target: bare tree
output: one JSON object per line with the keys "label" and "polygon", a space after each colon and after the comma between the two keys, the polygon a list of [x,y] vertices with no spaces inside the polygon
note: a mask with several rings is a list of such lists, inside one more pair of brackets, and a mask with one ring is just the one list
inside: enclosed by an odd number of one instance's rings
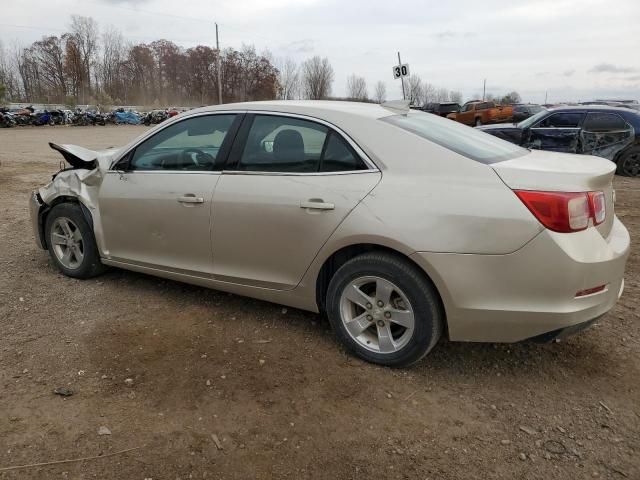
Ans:
{"label": "bare tree", "polygon": [[331,88],[334,77],[333,69],[330,64],[328,58],[322,58],[319,56],[315,56],[307,60],[302,65],[302,83],[304,96],[309,99],[323,99],[329,96],[331,92]]}
{"label": "bare tree", "polygon": [[4,97],[10,100],[17,100],[20,94],[19,84],[14,63],[10,56],[8,51],[0,40],[0,84],[4,86]]}
{"label": "bare tree", "polygon": [[84,97],[91,94],[91,71],[94,64],[98,46],[98,26],[94,18],[72,15],[71,30],[71,35],[79,54],[79,61],[82,67],[80,82],[80,87],[82,91],[83,102],[87,100]]}
{"label": "bare tree", "polygon": [[448,102],[449,100],[449,91],[445,88],[438,88],[435,93],[435,101],[438,103]]}
{"label": "bare tree", "polygon": [[501,99],[501,103],[506,104],[522,103],[521,102],[522,100],[520,95],[517,91],[514,91],[510,92]]}
{"label": "bare tree", "polygon": [[375,86],[374,95],[374,99],[377,103],[381,103],[385,102],[386,98],[386,86],[384,82],[380,81],[378,81]]}
{"label": "bare tree", "polygon": [[364,101],[368,99],[368,94],[367,90],[366,81],[364,77],[360,77],[354,74],[353,74],[347,78],[347,98],[360,101]]}
{"label": "bare tree", "polygon": [[408,99],[411,105],[417,106],[421,106],[424,102],[424,97],[423,84],[421,79],[417,74],[412,74],[408,77],[408,81],[405,87],[408,91],[407,90]]}
{"label": "bare tree", "polygon": [[454,103],[462,104],[462,93],[459,91],[452,90],[449,94],[449,98],[451,102],[456,102]]}
{"label": "bare tree", "polygon": [[436,102],[436,88],[434,85],[427,82],[424,82],[423,87],[423,98],[424,104],[427,104]]}
{"label": "bare tree", "polygon": [[64,69],[64,52],[62,39],[55,36],[50,36],[36,42],[32,45],[31,50],[34,60],[38,63],[40,76],[44,90],[53,94],[53,99],[47,94],[48,100],[64,101],[67,93],[66,86],[66,79]]}
{"label": "bare tree", "polygon": [[298,97],[300,90],[300,75],[297,63],[292,59],[287,57],[277,62],[278,74],[278,97],[283,100],[291,100]]}
{"label": "bare tree", "polygon": [[122,74],[122,65],[126,56],[126,51],[123,37],[119,31],[113,28],[109,28],[102,34],[102,57],[98,69],[98,76],[102,89],[105,93],[113,98],[118,98],[123,83]]}

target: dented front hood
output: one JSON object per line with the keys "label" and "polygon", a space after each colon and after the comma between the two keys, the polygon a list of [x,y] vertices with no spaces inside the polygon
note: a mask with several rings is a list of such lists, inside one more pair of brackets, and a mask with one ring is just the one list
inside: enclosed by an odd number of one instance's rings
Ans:
{"label": "dented front hood", "polygon": [[111,148],[103,150],[92,150],[76,145],[67,144],[61,145],[48,143],[51,148],[61,153],[64,158],[72,167],[82,169],[92,169],[99,167],[103,170],[107,170],[114,159],[120,151],[120,148]]}
{"label": "dented front hood", "polygon": [[51,148],[61,153],[65,160],[73,167],[62,170],[55,174],[51,182],[38,190],[40,196],[45,203],[49,204],[58,196],[70,196],[76,198],[91,210],[95,210],[97,206],[98,189],[104,177],[105,173],[121,151],[121,148],[112,148],[104,150],[96,151],[75,145],[60,145],[49,143]]}

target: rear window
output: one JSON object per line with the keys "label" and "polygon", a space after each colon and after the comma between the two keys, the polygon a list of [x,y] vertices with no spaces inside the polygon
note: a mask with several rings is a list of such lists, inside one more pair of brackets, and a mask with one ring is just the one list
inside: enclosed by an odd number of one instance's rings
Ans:
{"label": "rear window", "polygon": [[440,117],[419,112],[412,112],[405,115],[397,115],[380,118],[385,122],[396,126],[473,160],[486,164],[490,164],[519,157],[527,154],[528,150],[476,129],[468,127],[460,123]]}
{"label": "rear window", "polygon": [[583,128],[585,130],[595,132],[623,130],[627,129],[626,123],[620,116],[616,114],[596,112],[589,112],[587,115]]}

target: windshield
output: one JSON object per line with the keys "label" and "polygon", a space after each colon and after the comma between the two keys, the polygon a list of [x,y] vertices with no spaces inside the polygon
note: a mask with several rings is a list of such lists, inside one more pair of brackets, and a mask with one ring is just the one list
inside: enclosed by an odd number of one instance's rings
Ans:
{"label": "windshield", "polygon": [[533,125],[543,118],[548,112],[547,110],[543,110],[528,118],[517,124],[518,127],[523,129],[529,127]]}
{"label": "windshield", "polygon": [[473,160],[486,164],[490,164],[518,157],[529,153],[527,150],[494,136],[473,128],[468,127],[460,123],[434,115],[420,112],[412,112],[405,115],[397,115],[381,118],[382,121],[389,123],[419,136]]}

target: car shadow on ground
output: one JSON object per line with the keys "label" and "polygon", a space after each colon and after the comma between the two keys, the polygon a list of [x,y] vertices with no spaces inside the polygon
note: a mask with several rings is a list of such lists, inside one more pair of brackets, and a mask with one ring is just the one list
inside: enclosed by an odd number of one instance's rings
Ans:
{"label": "car shadow on ground", "polygon": [[[216,383],[234,376],[236,381],[224,382],[252,392],[266,392],[275,385],[305,383],[324,378],[332,371],[344,374],[339,381],[346,382],[355,372],[375,375],[381,368],[352,357],[338,345],[325,318],[319,315],[270,303],[122,270],[112,269],[102,277],[92,280],[107,290],[127,291],[135,301],[129,301],[130,309],[99,319],[86,341],[91,346],[91,357],[97,370],[116,381],[114,391],[121,391],[119,383],[125,375],[135,376],[137,385],[150,381],[160,394],[177,388],[183,392],[195,379],[201,393],[206,391],[207,381]],[[472,377],[477,381],[490,383],[499,379],[506,380],[526,377],[535,380],[573,376],[584,377],[607,376],[616,362],[615,353],[605,350],[598,341],[602,327],[597,327],[560,343],[544,344],[525,342],[509,344],[465,343],[441,340],[431,353],[416,365],[404,370],[420,383],[428,384],[439,378],[464,381]],[[264,364],[278,365],[278,371],[265,376]],[[177,378],[172,375],[162,380],[168,371],[181,373]],[[392,375],[399,370],[383,369]]]}

